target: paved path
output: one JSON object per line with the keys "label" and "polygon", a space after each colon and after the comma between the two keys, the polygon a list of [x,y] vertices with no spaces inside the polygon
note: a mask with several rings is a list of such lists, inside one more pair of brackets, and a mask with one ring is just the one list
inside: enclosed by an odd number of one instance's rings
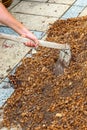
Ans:
{"label": "paved path", "polygon": [[[10,6],[9,11],[20,21],[25,25],[39,38],[37,39],[41,39],[45,37],[47,29],[49,28],[49,24],[52,23],[58,19],[65,19],[73,17],[84,16],[87,14],[87,0],[14,0],[13,4]],[[22,44],[6,40],[1,40],[0,38],[0,82],[1,80],[0,87],[0,107],[4,104],[7,99],[13,92],[14,91],[9,82],[9,80],[6,76],[11,72],[12,74],[15,70],[15,69],[20,62],[21,64],[21,59],[25,56],[26,56],[30,48],[26,47]],[[19,35],[11,29],[5,26],[0,25],[0,32],[8,33],[10,34]],[[3,78],[3,82],[2,80]]]}

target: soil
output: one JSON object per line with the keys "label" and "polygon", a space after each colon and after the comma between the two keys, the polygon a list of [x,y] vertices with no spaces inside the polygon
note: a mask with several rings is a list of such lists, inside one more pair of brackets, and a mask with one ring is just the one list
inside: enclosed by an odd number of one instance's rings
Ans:
{"label": "soil", "polygon": [[64,69],[64,74],[60,75],[55,75],[53,68],[54,65],[58,59],[58,55],[59,51],[55,49],[50,49],[42,47],[38,47],[37,54],[33,55],[32,58],[25,58],[22,60],[22,64],[18,67],[14,75],[10,75],[9,77],[11,81],[14,85],[15,90],[11,97],[7,100],[6,105],[4,109],[4,120],[3,125],[9,127],[12,125],[15,125],[20,124],[23,130],[78,130],[87,130],[87,26],[86,28],[87,22],[87,17],[81,17],[79,18],[75,18],[64,20],[57,20],[54,24],[50,25],[50,27],[47,33],[47,37],[46,40],[51,41],[52,41],[63,44],[63,43],[67,43],[71,46],[72,58],[69,67],[65,68]]}

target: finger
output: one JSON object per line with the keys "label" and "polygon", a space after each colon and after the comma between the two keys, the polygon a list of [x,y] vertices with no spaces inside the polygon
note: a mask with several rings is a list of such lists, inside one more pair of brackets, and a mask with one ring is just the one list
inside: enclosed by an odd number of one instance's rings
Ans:
{"label": "finger", "polygon": [[27,35],[23,34],[20,36],[28,38],[32,41],[30,43],[30,41],[27,43],[24,44],[28,46],[30,45],[31,46],[35,46],[35,47],[39,46],[39,42],[37,38],[32,34],[33,35]]}
{"label": "finger", "polygon": [[34,41],[36,44],[36,46],[39,46],[39,42],[37,38],[35,38]]}
{"label": "finger", "polygon": [[23,43],[27,46],[32,47],[36,47],[36,44],[32,42],[26,42],[28,43]]}
{"label": "finger", "polygon": [[36,45],[34,46],[39,46],[39,42],[37,38],[33,36],[34,37],[28,37],[33,43],[34,44]]}

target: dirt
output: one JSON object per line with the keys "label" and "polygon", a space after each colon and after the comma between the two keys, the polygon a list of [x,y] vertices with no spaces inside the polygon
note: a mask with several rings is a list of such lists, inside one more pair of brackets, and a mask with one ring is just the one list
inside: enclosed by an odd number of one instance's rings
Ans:
{"label": "dirt", "polygon": [[70,64],[68,68],[64,68],[64,74],[62,75],[55,75],[53,68],[54,65],[58,59],[58,50],[54,49],[50,49],[42,47],[39,47],[37,53],[31,58],[25,58],[22,60],[22,64],[18,67],[14,75],[10,75],[9,77],[11,81],[14,85],[15,90],[11,97],[7,100],[6,105],[4,109],[4,120],[3,125],[9,127],[9,129],[11,125],[16,125],[20,124],[23,130],[78,130],[87,130],[87,29],[86,25],[87,17],[79,17],[81,18],[76,18],[64,20],[59,20],[54,23],[55,24],[50,25],[50,27],[47,33],[47,37],[46,40],[51,41],[57,42],[63,44],[63,43],[67,43],[71,46],[72,54],[72,58]]}
{"label": "dirt", "polygon": [[60,60],[57,60],[54,65],[53,70],[54,74],[57,76],[64,74],[64,67],[65,67],[61,62]]}

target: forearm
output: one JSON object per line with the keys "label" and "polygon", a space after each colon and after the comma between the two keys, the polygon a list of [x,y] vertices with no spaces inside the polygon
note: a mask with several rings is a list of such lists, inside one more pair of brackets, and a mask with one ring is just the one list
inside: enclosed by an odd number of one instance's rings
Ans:
{"label": "forearm", "polygon": [[22,32],[26,30],[24,26],[11,15],[1,2],[0,3],[0,22],[12,28],[18,33],[21,35],[24,33]]}
{"label": "forearm", "polygon": [[35,36],[22,24],[13,17],[4,6],[0,1],[0,22],[10,27],[18,33],[23,36],[31,40],[32,41],[30,41],[27,43],[24,44],[27,46],[34,46],[34,47],[38,45],[39,43],[38,44],[38,39],[35,37],[37,36]]}

